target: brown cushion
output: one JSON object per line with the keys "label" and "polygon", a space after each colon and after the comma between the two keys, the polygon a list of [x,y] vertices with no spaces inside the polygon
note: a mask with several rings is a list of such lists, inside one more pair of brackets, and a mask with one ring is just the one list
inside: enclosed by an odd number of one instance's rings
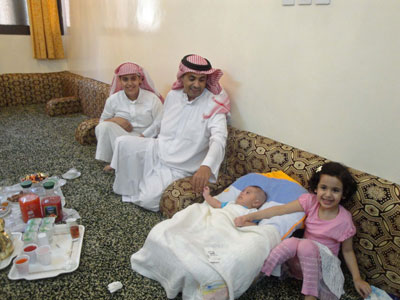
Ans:
{"label": "brown cushion", "polygon": [[[169,185],[163,193],[161,198],[160,205],[160,210],[164,216],[170,218],[177,212],[181,210],[194,203],[200,203],[204,201],[202,193],[196,193],[193,191],[192,182],[191,184],[192,177],[187,177],[176,181]],[[216,195],[220,193],[233,182],[232,178],[224,174],[220,174],[218,179],[216,183],[210,183],[209,185],[212,195]]]}
{"label": "brown cushion", "polygon": [[70,97],[66,97],[56,98],[49,100],[46,105],[46,112],[49,116],[53,116],[69,114],[81,112],[82,110],[81,103],[77,96],[71,96]]}
{"label": "brown cushion", "polygon": [[93,79],[87,78],[78,81],[78,95],[81,100],[83,112],[86,115],[91,118],[99,118],[103,112],[104,106],[106,101],[109,96],[110,89],[110,85]]}
{"label": "brown cushion", "polygon": [[3,74],[1,75],[2,79],[1,80],[4,91],[3,92],[3,99],[1,105],[9,106],[41,103],[45,103],[49,100],[53,98],[61,97],[61,84],[59,75],[55,72],[51,73],[21,73]]}
{"label": "brown cushion", "polygon": [[84,121],[79,124],[75,132],[75,138],[80,144],[85,145],[92,145],[97,143],[97,140],[95,134],[95,128],[99,122],[99,118],[92,118],[94,119],[89,119]]}

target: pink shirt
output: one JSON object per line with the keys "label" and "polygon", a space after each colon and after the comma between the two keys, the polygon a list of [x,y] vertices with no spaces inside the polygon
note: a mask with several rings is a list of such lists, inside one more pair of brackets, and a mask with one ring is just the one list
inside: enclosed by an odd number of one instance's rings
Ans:
{"label": "pink shirt", "polygon": [[356,229],[353,223],[351,214],[343,206],[339,205],[339,213],[333,220],[321,220],[318,215],[319,203],[316,194],[303,194],[298,199],[306,214],[304,238],[316,241],[326,246],[331,250],[333,254],[337,256],[340,248],[341,242],[355,235]]}

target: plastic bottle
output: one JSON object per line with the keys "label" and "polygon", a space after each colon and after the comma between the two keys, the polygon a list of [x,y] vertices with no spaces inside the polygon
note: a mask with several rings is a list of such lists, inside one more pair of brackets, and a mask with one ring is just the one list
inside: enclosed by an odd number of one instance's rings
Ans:
{"label": "plastic bottle", "polygon": [[22,188],[22,192],[25,194],[32,192],[31,190],[32,182],[31,180],[25,180],[20,183],[20,185]]}
{"label": "plastic bottle", "polygon": [[42,216],[42,211],[40,205],[40,199],[38,195],[33,193],[28,192],[30,193],[23,193],[19,198],[19,204],[22,218],[25,223],[30,219],[35,218],[41,218]]}
{"label": "plastic bottle", "polygon": [[43,217],[56,217],[56,222],[58,222],[62,220],[62,204],[61,197],[54,192],[54,182],[52,181],[48,181],[43,184],[43,186],[46,192],[45,196],[41,199],[41,201],[42,213]]}

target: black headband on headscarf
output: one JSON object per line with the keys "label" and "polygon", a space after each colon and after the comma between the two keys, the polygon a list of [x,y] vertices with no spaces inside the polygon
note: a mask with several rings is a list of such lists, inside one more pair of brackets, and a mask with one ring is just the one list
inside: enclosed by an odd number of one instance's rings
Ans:
{"label": "black headband on headscarf", "polygon": [[203,58],[207,61],[207,65],[200,65],[192,63],[187,60],[187,56],[188,57],[194,54],[189,54],[182,58],[181,63],[185,66],[193,70],[200,71],[207,71],[211,69],[212,69],[211,63],[205,58]]}

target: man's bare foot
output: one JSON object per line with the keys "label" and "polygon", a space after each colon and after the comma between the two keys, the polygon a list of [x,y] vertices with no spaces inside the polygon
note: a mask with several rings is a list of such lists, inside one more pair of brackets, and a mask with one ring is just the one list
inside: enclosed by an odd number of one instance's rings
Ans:
{"label": "man's bare foot", "polygon": [[106,165],[103,170],[103,171],[107,172],[111,172],[115,170],[109,165]]}

